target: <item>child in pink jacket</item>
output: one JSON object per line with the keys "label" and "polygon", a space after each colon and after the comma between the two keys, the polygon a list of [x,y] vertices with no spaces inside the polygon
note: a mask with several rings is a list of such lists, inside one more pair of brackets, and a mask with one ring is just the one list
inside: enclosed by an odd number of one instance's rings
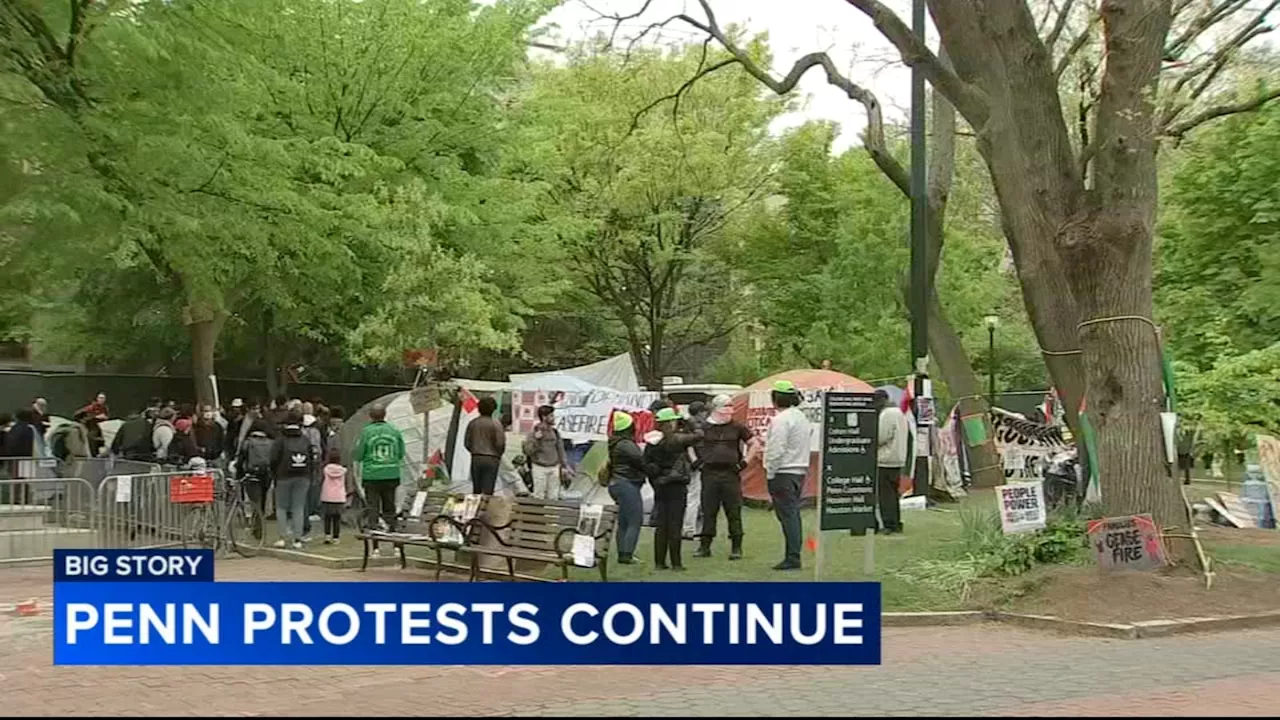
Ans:
{"label": "child in pink jacket", "polygon": [[341,463],[340,450],[335,447],[330,449],[327,463],[322,470],[322,476],[320,496],[325,536],[323,541],[327,544],[338,543],[343,510],[347,499],[347,470]]}

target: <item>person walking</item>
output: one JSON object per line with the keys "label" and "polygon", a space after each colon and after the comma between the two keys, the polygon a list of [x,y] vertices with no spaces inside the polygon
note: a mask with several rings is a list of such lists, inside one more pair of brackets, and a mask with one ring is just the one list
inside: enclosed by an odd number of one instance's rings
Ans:
{"label": "person walking", "polygon": [[555,425],[554,406],[544,405],[537,409],[538,423],[524,440],[522,450],[527,461],[531,467],[533,486],[532,495],[536,498],[551,500],[560,500],[561,480],[567,464],[562,439]]}
{"label": "person walking", "polygon": [[743,543],[741,472],[745,465],[746,454],[753,434],[746,426],[733,420],[731,398],[727,395],[719,395],[713,399],[712,408],[703,430],[703,439],[700,445],[701,471],[701,499],[702,523],[699,548],[694,553],[695,557],[710,557],[712,544],[717,533],[717,516],[722,507],[726,518],[731,546],[729,560],[742,559]]}
{"label": "person walking", "polygon": [[1183,472],[1183,485],[1190,485],[1192,480],[1192,471],[1194,464],[1194,453],[1199,441],[1200,429],[1198,425],[1183,424],[1179,421],[1176,436],[1176,449],[1178,468]]}
{"label": "person walking", "polygon": [[482,397],[478,403],[479,416],[468,423],[465,433],[464,445],[471,457],[470,470],[473,494],[494,495],[501,461],[506,449],[506,432],[496,415],[497,403],[493,397]]}
{"label": "person walking", "polygon": [[904,413],[890,401],[886,390],[875,390],[873,397],[873,406],[879,410],[877,454],[877,493],[881,531],[885,534],[902,533],[899,502],[898,479],[908,459],[908,442],[910,430]]}
{"label": "person walking", "polygon": [[[370,421],[362,430],[352,455],[353,466],[358,470],[368,505],[367,527],[376,527],[376,519],[380,516],[385,523],[389,532],[395,532],[397,519],[396,492],[401,476],[401,466],[405,457],[405,445],[403,437],[398,430],[386,422],[386,407],[376,404],[370,411]],[[374,556],[380,555],[376,539],[372,548]]]}
{"label": "person walking", "polygon": [[300,414],[292,413],[286,416],[279,436],[273,445],[271,465],[274,471],[275,501],[279,538],[273,545],[278,548],[291,547],[296,550],[302,548],[303,526],[306,516],[307,493],[317,460],[313,453],[313,446],[302,430]]}
{"label": "person walking", "polygon": [[648,478],[654,490],[654,506],[659,518],[654,533],[655,568],[684,571],[681,554],[683,514],[691,472],[691,462],[687,451],[700,440],[700,434],[679,432],[680,416],[674,409],[664,408],[654,416],[660,438],[645,447],[644,456]]}
{"label": "person walking", "polygon": [[774,566],[775,570],[801,569],[802,520],[800,510],[803,488],[809,467],[811,435],[811,425],[799,406],[802,398],[791,381],[777,381],[772,392],[772,399],[777,412],[771,422],[766,439],[764,463],[769,493],[784,537],[784,559]]}
{"label": "person walking", "polygon": [[195,423],[193,432],[196,445],[200,455],[211,465],[216,465],[221,458],[226,448],[225,443],[226,433],[218,422],[213,405],[202,405],[200,414]]}
{"label": "person walking", "polygon": [[322,506],[324,537],[324,544],[338,543],[340,539],[342,513],[348,497],[348,488],[347,484],[348,472],[346,467],[342,465],[340,452],[337,447],[329,449],[327,462],[322,471],[323,476],[320,499]]}
{"label": "person walking", "polygon": [[630,414],[616,410],[612,416],[613,431],[608,442],[609,455],[607,472],[608,492],[618,507],[617,530],[617,556],[619,564],[632,564],[643,520],[643,510],[642,487],[646,480],[646,469],[643,452],[634,439],[634,420]]}
{"label": "person walking", "polygon": [[235,466],[237,476],[242,482],[245,492],[255,509],[264,519],[268,516],[266,500],[273,486],[274,474],[272,462],[274,443],[263,420],[259,419],[254,421],[246,437],[239,445]]}
{"label": "person walking", "polygon": [[306,511],[303,527],[303,543],[310,542],[311,538],[312,523],[321,521],[321,494],[322,472],[320,460],[326,457],[322,435],[316,423],[316,418],[308,412],[309,404],[304,404],[302,408],[302,432],[311,445],[313,456],[318,459],[308,484]]}

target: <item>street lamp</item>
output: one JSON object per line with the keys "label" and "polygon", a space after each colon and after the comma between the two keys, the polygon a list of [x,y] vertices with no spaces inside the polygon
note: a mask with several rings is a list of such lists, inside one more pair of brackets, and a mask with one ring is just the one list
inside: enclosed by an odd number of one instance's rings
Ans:
{"label": "street lamp", "polygon": [[989,375],[988,400],[989,407],[994,408],[995,404],[996,387],[995,382],[995,332],[999,322],[998,316],[994,315],[988,315],[983,318],[988,331],[989,337],[988,371]]}

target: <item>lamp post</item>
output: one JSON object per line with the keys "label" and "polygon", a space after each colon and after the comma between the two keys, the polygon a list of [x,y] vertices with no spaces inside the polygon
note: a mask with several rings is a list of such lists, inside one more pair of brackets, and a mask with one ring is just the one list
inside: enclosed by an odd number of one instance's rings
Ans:
{"label": "lamp post", "polygon": [[[927,192],[925,78],[919,63],[911,66],[910,163],[910,298],[912,325],[911,340],[911,366],[914,372],[913,390],[916,406],[914,414],[918,437],[930,437],[932,418],[922,418],[922,408],[931,407],[931,385],[926,375],[928,350],[927,313],[930,280],[926,267],[927,246],[926,229]],[[928,456],[918,453],[915,465],[913,495],[926,495],[930,485]],[[912,31],[921,44],[926,43],[926,15],[925,0],[912,0]]]}
{"label": "lamp post", "polygon": [[988,315],[984,317],[984,321],[988,330],[989,338],[988,372],[989,376],[988,399],[988,404],[991,409],[995,407],[996,386],[995,381],[995,332],[999,322],[998,316],[994,315]]}

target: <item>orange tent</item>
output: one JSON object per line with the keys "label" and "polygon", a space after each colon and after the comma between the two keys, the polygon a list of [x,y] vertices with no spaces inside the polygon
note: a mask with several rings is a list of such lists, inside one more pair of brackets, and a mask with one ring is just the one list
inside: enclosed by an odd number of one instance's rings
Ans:
{"label": "orange tent", "polygon": [[[800,369],[785,372],[759,381],[741,391],[733,397],[734,419],[748,426],[762,444],[770,421],[776,411],[772,406],[771,393],[774,383],[781,380],[791,381],[807,398],[802,407],[815,423],[820,420],[821,398],[818,392],[828,390],[871,393],[875,388],[858,378],[832,371],[816,369]],[[742,473],[743,498],[756,501],[766,501],[770,499],[761,455],[757,455]],[[816,448],[819,441],[815,433],[814,446],[804,490],[803,497],[807,498],[817,496],[816,482],[819,471],[819,453]]]}

